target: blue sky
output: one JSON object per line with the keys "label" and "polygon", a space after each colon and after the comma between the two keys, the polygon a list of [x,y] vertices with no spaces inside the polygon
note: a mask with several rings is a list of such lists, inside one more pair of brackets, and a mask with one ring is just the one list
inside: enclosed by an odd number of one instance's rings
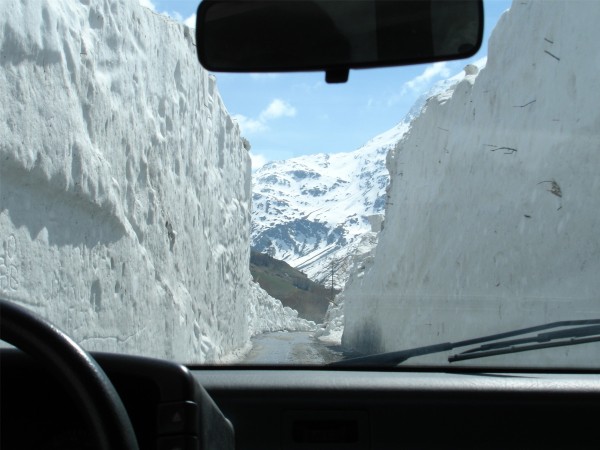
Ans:
{"label": "blue sky", "polygon": [[[460,72],[465,65],[487,55],[487,39],[503,11],[510,7],[510,0],[485,0],[485,12],[484,43],[479,53],[469,60],[382,69],[352,70],[347,83],[339,85],[325,84],[323,73],[272,74],[216,74],[218,88],[228,110],[239,124],[243,134],[250,142],[252,147],[253,167],[257,167],[268,160],[280,160],[307,154],[344,152],[355,150],[374,136],[389,129],[401,121],[419,95],[430,88],[432,84]],[[138,0],[160,13],[165,13],[189,25],[193,24],[198,0]]]}

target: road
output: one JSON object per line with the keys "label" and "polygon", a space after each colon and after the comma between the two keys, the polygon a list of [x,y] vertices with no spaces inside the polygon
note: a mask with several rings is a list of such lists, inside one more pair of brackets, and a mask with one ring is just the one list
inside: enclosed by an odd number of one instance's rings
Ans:
{"label": "road", "polygon": [[329,346],[312,337],[312,332],[272,332],[259,335],[252,338],[253,347],[243,360],[241,364],[305,364],[322,365],[342,359],[343,355],[340,348]]}

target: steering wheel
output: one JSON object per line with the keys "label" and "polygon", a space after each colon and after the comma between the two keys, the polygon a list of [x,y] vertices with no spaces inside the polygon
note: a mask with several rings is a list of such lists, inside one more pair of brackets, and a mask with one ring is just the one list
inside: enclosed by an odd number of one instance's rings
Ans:
{"label": "steering wheel", "polygon": [[105,373],[92,357],[67,335],[56,327],[26,309],[4,299],[0,299],[0,339],[18,348],[32,357],[55,375],[73,396],[81,407],[80,410],[87,420],[94,435],[99,450],[138,450],[137,440],[130,419],[120,398],[114,387]]}

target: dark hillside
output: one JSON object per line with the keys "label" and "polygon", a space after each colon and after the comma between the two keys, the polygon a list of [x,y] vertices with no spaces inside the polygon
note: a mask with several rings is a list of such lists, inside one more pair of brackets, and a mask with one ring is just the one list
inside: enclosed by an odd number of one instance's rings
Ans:
{"label": "dark hillside", "polygon": [[[320,323],[324,317],[332,294],[330,289],[312,281],[303,273],[285,262],[273,258],[268,255],[251,250],[250,269],[254,280],[273,297],[279,299],[283,304],[298,311],[300,317]],[[335,295],[340,291],[334,290]]]}

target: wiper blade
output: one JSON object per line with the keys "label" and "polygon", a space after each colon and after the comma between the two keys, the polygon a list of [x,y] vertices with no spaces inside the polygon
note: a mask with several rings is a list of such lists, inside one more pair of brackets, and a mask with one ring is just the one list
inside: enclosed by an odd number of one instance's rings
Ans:
{"label": "wiper blade", "polygon": [[[494,356],[489,352],[502,352],[494,354],[501,354],[532,350],[542,348],[572,345],[600,340],[600,336],[592,338],[588,336],[595,334],[600,335],[600,319],[586,319],[554,322],[466,340],[454,342],[449,342],[404,350],[371,355],[334,362],[329,366],[360,366],[383,365],[397,365],[413,357],[442,352],[464,347],[490,342],[492,343],[449,357],[450,362],[489,356]],[[505,339],[551,329],[564,327],[571,327],[567,329],[548,333],[541,333],[533,337],[501,341]],[[555,342],[547,342],[556,339],[563,339],[563,341]],[[522,345],[530,342],[539,342],[533,345]],[[509,346],[503,345],[509,342],[513,342]],[[573,339],[580,336],[584,339]],[[588,327],[593,324],[597,327]]]}
{"label": "wiper blade", "polygon": [[515,339],[487,344],[481,346],[449,357],[448,362],[454,362],[472,359],[534,350],[547,348],[568,346],[600,341],[600,325],[593,325],[584,327],[580,326],[552,332],[542,333],[532,337],[519,339]]}
{"label": "wiper blade", "polygon": [[337,361],[329,364],[329,366],[352,366],[375,365],[396,365],[401,363],[412,357],[419,356],[452,350],[454,348],[456,348],[455,344],[449,342],[428,346],[415,348],[406,350],[376,354]]}

